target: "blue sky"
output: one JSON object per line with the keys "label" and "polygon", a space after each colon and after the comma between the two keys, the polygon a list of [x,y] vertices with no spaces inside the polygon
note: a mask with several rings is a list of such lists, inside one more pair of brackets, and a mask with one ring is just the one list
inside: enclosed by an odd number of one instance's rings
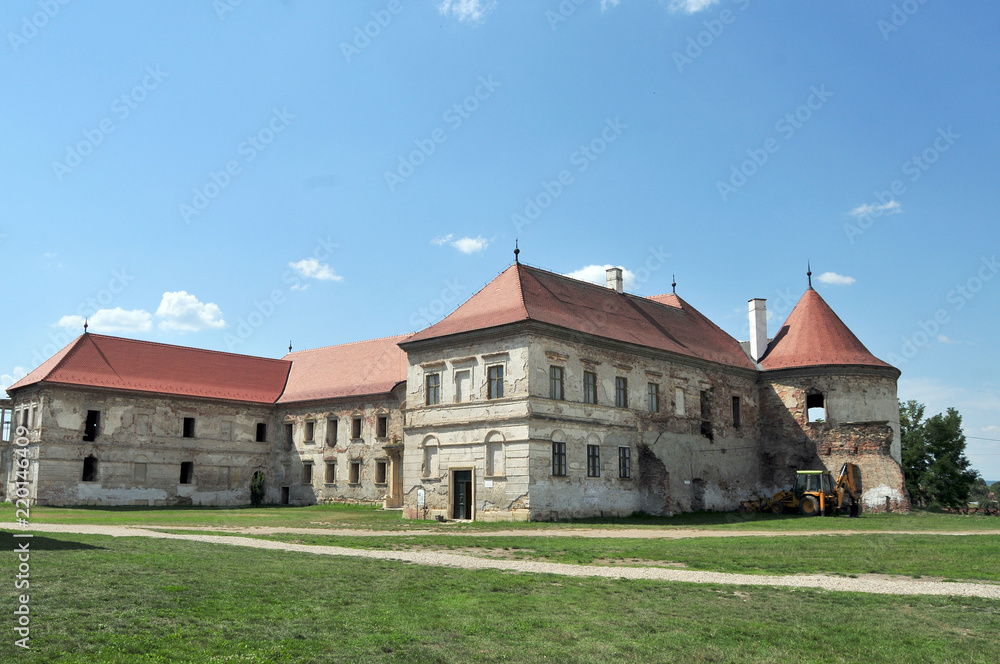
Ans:
{"label": "blue sky", "polygon": [[628,290],[645,295],[667,292],[676,273],[679,294],[739,339],[747,339],[746,301],[768,297],[773,335],[806,286],[805,263],[811,260],[816,288],[874,354],[901,367],[900,397],[925,402],[932,413],[955,405],[964,417],[970,458],[987,479],[1000,480],[1000,441],[1000,426],[998,234],[996,105],[1000,67],[1000,4],[983,0],[768,2],[761,0],[495,0],[308,2],[304,0],[185,0],[151,3],[87,3],[64,0],[7,0],[0,11],[0,156],[0,248],[6,275],[0,366],[4,386],[75,337],[88,316],[95,332],[272,357],[300,349],[413,331],[439,319],[510,264],[516,236],[524,262],[557,272],[602,276],[604,264],[623,265],[633,276]]}

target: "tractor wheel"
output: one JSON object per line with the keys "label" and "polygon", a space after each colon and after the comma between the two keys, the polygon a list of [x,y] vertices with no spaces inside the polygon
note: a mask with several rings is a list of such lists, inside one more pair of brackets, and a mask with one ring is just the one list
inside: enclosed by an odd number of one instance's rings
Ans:
{"label": "tractor wheel", "polygon": [[817,516],[820,512],[820,505],[818,500],[812,496],[804,496],[801,501],[800,506],[800,514],[807,516]]}
{"label": "tractor wheel", "polygon": [[784,514],[784,509],[782,503],[776,502],[771,506],[770,510],[772,514]]}

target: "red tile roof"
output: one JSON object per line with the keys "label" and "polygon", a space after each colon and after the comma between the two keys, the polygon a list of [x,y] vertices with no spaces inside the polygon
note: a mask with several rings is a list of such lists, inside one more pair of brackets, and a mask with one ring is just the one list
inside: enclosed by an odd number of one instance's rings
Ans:
{"label": "red tile roof", "polygon": [[532,320],[598,336],[741,368],[754,369],[739,343],[683,300],[673,294],[649,298],[617,293],[611,289],[516,263],[502,273],[442,321],[410,337],[406,343],[496,327],[521,321]]}
{"label": "red tile roof", "polygon": [[760,364],[766,370],[825,365],[859,365],[892,368],[889,364],[874,357],[833,311],[818,293],[810,288],[803,295],[770,345]]}
{"label": "red tile roof", "polygon": [[8,391],[41,382],[128,390],[259,403],[274,403],[283,391],[290,367],[288,361],[247,356],[87,333],[79,337],[25,377],[13,384]]}
{"label": "red tile roof", "polygon": [[388,393],[399,383],[407,380],[407,357],[397,344],[408,338],[404,335],[290,353],[282,359],[291,361],[292,367],[285,390],[278,402],[284,403]]}

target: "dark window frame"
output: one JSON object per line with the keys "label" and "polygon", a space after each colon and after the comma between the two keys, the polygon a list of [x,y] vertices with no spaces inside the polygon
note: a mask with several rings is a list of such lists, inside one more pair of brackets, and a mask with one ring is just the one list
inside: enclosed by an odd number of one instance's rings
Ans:
{"label": "dark window frame", "polygon": [[631,449],[628,447],[620,446],[618,455],[619,459],[619,479],[631,479]]}
{"label": "dark window frame", "polygon": [[587,477],[593,478],[597,478],[601,476],[600,445],[588,444],[587,447]]}
{"label": "dark window frame", "polygon": [[566,442],[552,442],[552,476],[565,477],[567,474]]}
{"label": "dark window frame", "polygon": [[584,399],[584,403],[595,405],[598,403],[597,396],[597,376],[596,372],[588,371],[584,371],[583,383]]}
{"label": "dark window frame", "polygon": [[650,382],[647,389],[648,399],[648,411],[651,413],[660,413],[659,384]]}
{"label": "dark window frame", "polygon": [[561,400],[565,400],[565,372],[563,367],[554,365],[550,365],[550,399]]}
{"label": "dark window frame", "polygon": [[626,409],[629,407],[628,402],[628,378],[624,376],[616,376],[615,381],[615,401],[616,407]]}
{"label": "dark window frame", "polygon": [[487,369],[487,399],[499,399],[504,397],[504,364],[489,366]]}
{"label": "dark window frame", "polygon": [[430,373],[425,376],[425,405],[430,406],[441,404],[441,388],[440,373]]}

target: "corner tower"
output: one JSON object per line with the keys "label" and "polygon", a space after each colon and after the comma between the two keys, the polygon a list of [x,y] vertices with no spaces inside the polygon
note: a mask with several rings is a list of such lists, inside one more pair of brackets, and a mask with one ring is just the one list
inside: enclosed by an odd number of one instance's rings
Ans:
{"label": "corner tower", "polygon": [[848,461],[861,467],[864,505],[870,511],[909,508],[902,475],[897,381],[901,371],[872,355],[814,289],[811,283],[761,358],[758,386],[761,406],[761,481],[779,485],[791,483],[797,470],[826,468],[835,474]]}

